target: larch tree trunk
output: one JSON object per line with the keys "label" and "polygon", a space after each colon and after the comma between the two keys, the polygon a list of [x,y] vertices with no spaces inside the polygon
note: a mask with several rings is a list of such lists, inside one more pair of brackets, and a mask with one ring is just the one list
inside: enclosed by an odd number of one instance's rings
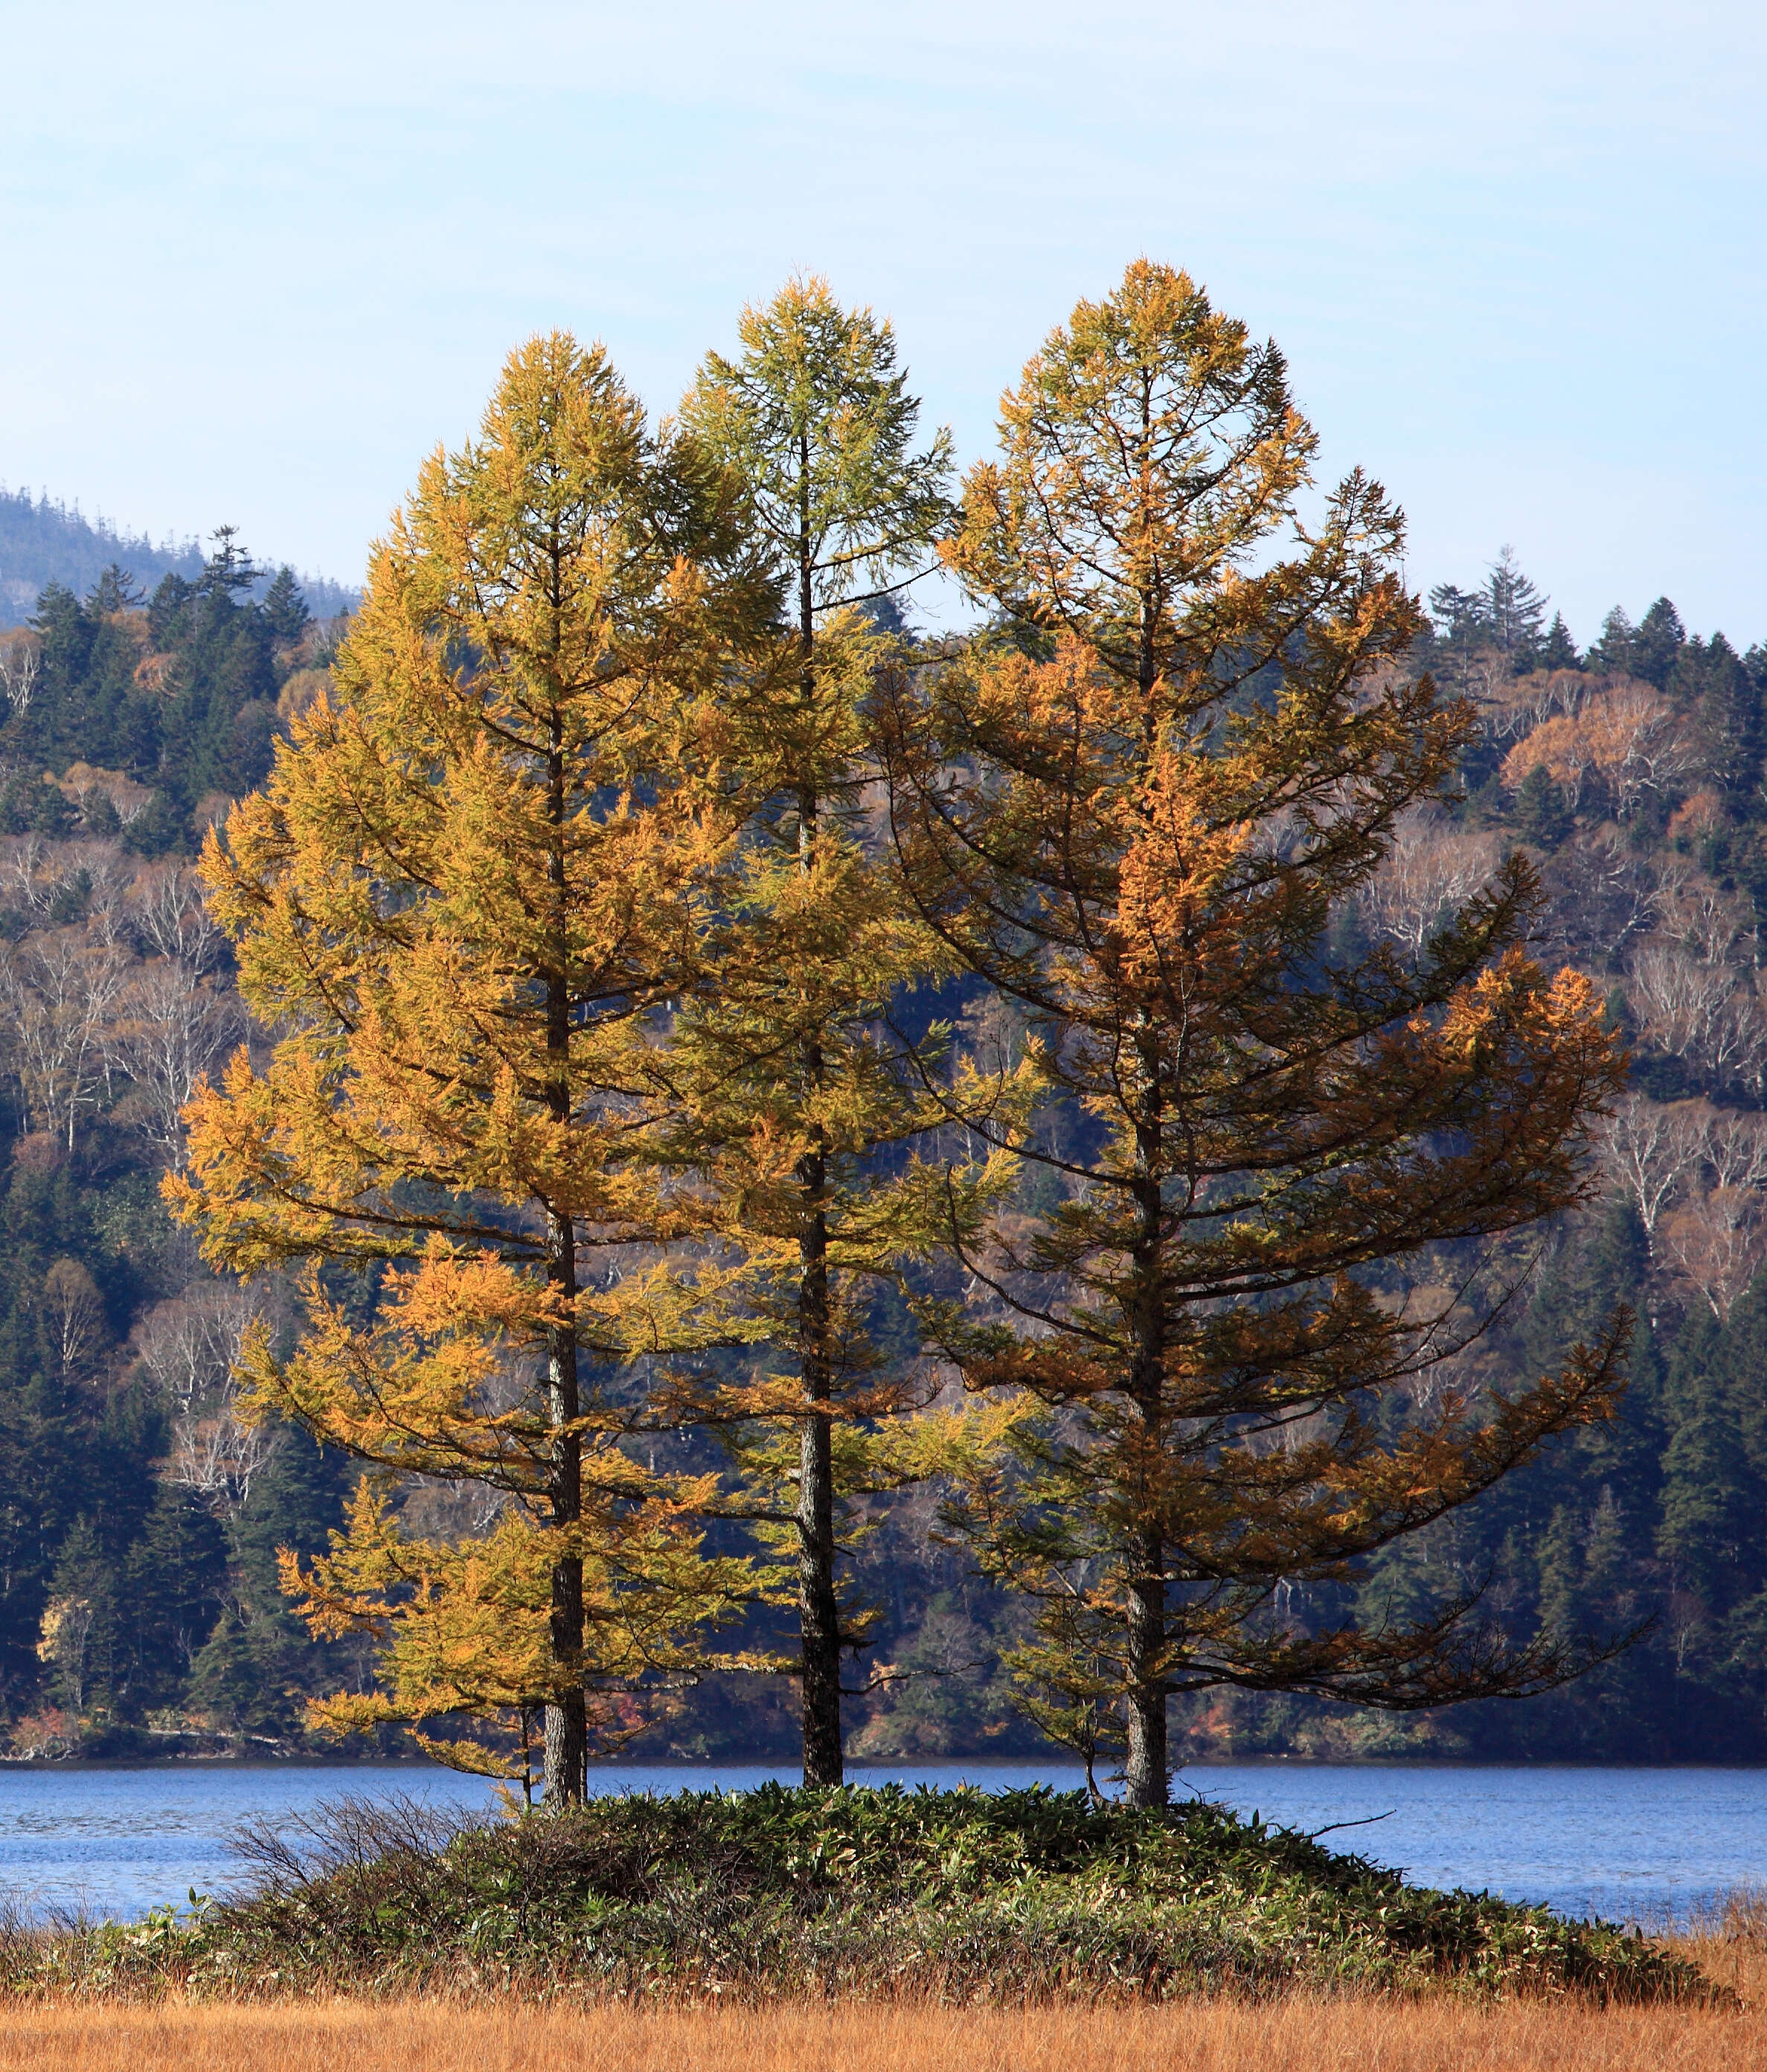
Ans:
{"label": "larch tree trunk", "polygon": [[[1165,1310],[1161,1273],[1165,1087],[1158,1043],[1144,1012],[1136,1038],[1137,1092],[1141,1111],[1136,1128],[1138,1242],[1136,1248],[1132,1395],[1140,1420],[1146,1464],[1143,1472],[1144,1519],[1132,1531],[1132,1566],[1125,1613],[1128,1682],[1125,1787],[1130,1803],[1140,1807],[1164,1806],[1169,1795],[1165,1663],[1167,1597],[1165,1538],[1157,1518],[1158,1463],[1163,1441]],[[1142,701],[1144,754],[1150,770],[1159,747],[1158,663],[1153,643],[1159,609],[1157,563],[1144,569],[1140,602],[1140,647],[1136,678]],[[1144,516],[1150,510],[1153,488],[1151,384],[1144,374],[1140,471]]]}
{"label": "larch tree trunk", "polygon": [[[575,1424],[580,1412],[575,1309],[577,1293],[576,1232],[572,1216],[549,1204],[546,1213],[548,1282],[557,1313],[547,1331],[547,1401],[553,1433],[550,1503],[553,1523],[561,1528],[576,1526],[581,1515],[581,1444]],[[549,808],[552,824],[551,875],[554,905],[553,968],[546,978],[549,1110],[554,1121],[567,1124],[570,1117],[568,890],[565,853],[565,775],[561,720],[554,709],[549,746]],[[586,1791],[587,1729],[584,1693],[580,1680],[572,1688],[561,1688],[547,1702],[544,1725],[544,1803],[552,1808],[583,1800]],[[550,1638],[554,1664],[574,1669],[581,1666],[584,1639],[583,1572],[581,1556],[570,1553],[554,1562],[551,1581]]]}
{"label": "larch tree trunk", "polygon": [[1160,1170],[1163,1120],[1158,1046],[1144,1031],[1137,1042],[1143,1115],[1136,1130],[1138,1174],[1135,1183],[1139,1223],[1134,1261],[1133,1369],[1129,1391],[1140,1418],[1144,1459],[1139,1478],[1140,1522],[1132,1525],[1131,1567],[1125,1610],[1128,1686],[1125,1783],[1130,1803],[1140,1807],[1162,1807],[1168,1800],[1165,1554],[1165,1539],[1157,1516],[1164,1403],[1165,1313],[1160,1268],[1162,1208]]}
{"label": "larch tree trunk", "polygon": [[[824,1410],[832,1394],[825,1146],[815,1141],[795,1169],[802,1198],[798,1358],[806,1408],[800,1434],[797,1524],[803,1782],[807,1784],[839,1786],[844,1778],[840,1683],[840,1627],[836,1589],[831,1418]],[[799,589],[801,693],[807,709],[816,697],[813,546],[810,531],[808,441],[800,439]],[[807,874],[813,869],[820,800],[807,783],[798,796],[799,869]],[[799,1068],[807,1096],[820,1089],[825,1061],[815,1032],[807,1030],[800,1046]]]}

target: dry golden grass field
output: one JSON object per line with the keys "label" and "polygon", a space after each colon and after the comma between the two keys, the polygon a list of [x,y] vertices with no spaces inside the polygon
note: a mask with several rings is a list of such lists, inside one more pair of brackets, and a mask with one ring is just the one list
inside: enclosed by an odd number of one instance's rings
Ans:
{"label": "dry golden grass field", "polygon": [[1755,2011],[1596,2009],[1561,2004],[1477,2009],[1443,2001],[1292,2001],[1272,2006],[1182,2004],[1157,2008],[952,2010],[860,2005],[653,2011],[451,2006],[433,2003],[195,2006],[20,2005],[0,2015],[0,2067],[12,2072],[1473,2072],[1538,2066],[1543,2072],[1748,2072],[1767,2064],[1767,2019]]}
{"label": "dry golden grass field", "polygon": [[886,2004],[654,2009],[347,2000],[260,2005],[18,2001],[0,2013],[0,2072],[1483,2072],[1536,2067],[1545,2072],[1752,2072],[1767,2066],[1767,1950],[1757,1938],[1728,1936],[1682,1946],[1744,2000],[1741,2009],[1600,2008],[1563,2000],[1479,2007],[1449,1999],[1292,1999],[1271,2005],[1194,2001],[1162,2007],[956,2010]]}

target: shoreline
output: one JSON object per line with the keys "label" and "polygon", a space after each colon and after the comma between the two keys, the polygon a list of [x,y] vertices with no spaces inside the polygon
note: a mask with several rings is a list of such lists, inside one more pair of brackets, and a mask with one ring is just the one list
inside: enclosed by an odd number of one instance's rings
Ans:
{"label": "shoreline", "polygon": [[[1655,1762],[1621,1759],[1379,1756],[1362,1757],[1257,1754],[1196,1759],[1173,1768],[1174,1786],[1192,1774],[1251,1770],[1437,1773],[1767,1774],[1767,1757],[1755,1763],[1731,1760]],[[421,1756],[211,1753],[198,1751],[159,1755],[79,1756],[0,1754],[0,1771],[105,1772],[205,1768],[288,1770],[406,1770],[457,1776],[473,1775]],[[957,1755],[849,1762],[847,1783],[896,1780],[921,1772],[1000,1773],[1067,1770],[1057,1758]],[[738,1770],[789,1782],[799,1774],[797,1762],[734,1755],[711,1758],[630,1758],[590,1762],[589,1774],[675,1772],[687,1775]],[[1083,1788],[1083,1771],[1077,1763],[1071,1769],[1076,1788]]]}

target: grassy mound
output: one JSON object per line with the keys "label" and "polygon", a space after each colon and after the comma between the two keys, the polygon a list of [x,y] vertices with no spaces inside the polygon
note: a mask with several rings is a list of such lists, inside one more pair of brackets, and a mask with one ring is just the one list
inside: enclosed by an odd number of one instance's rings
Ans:
{"label": "grassy mound", "polygon": [[1697,1970],[1640,1938],[1482,1896],[1419,1890],[1360,1858],[1203,1803],[1154,1812],[1091,1807],[1080,1794],[766,1787],[745,1794],[605,1799],[565,1814],[460,1825],[412,1804],[335,1806],[302,1830],[249,1833],[249,1885],[227,1901],[36,1947],[34,1980],[125,1988],[156,1978],[219,1992],[517,1989],[658,1998],[902,1997],[948,2001],[1160,1999],[1199,1992],[1264,1995],[1298,1988],[1585,1994],[1605,2000],[1706,1999],[1711,1991]]}

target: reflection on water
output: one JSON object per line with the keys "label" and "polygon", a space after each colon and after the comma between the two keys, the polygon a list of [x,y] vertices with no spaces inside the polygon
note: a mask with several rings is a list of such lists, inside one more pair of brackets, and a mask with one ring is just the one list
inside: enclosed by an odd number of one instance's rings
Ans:
{"label": "reflection on water", "polygon": [[[1767,1885],[1767,1770],[1250,1764],[1198,1767],[1183,1773],[1178,1787],[1309,1832],[1350,1822],[1327,1840],[1430,1885],[1490,1889],[1572,1913],[1652,1922],[1679,1914],[1740,1884]],[[483,1782],[424,1766],[180,1766],[0,1770],[0,1889],[29,1912],[74,1909],[112,1918],[134,1917],[154,1903],[185,1901],[188,1890],[223,1891],[233,1871],[227,1836],[241,1819],[306,1811],[331,1798],[407,1793],[433,1805],[485,1808],[494,1794]],[[1058,1761],[1041,1765],[980,1762],[855,1767],[854,1782],[1077,1788],[1081,1774]],[[788,1769],[730,1766],[646,1766],[627,1763],[598,1767],[594,1788],[606,1791],[749,1787],[770,1777],[792,1781]]]}

